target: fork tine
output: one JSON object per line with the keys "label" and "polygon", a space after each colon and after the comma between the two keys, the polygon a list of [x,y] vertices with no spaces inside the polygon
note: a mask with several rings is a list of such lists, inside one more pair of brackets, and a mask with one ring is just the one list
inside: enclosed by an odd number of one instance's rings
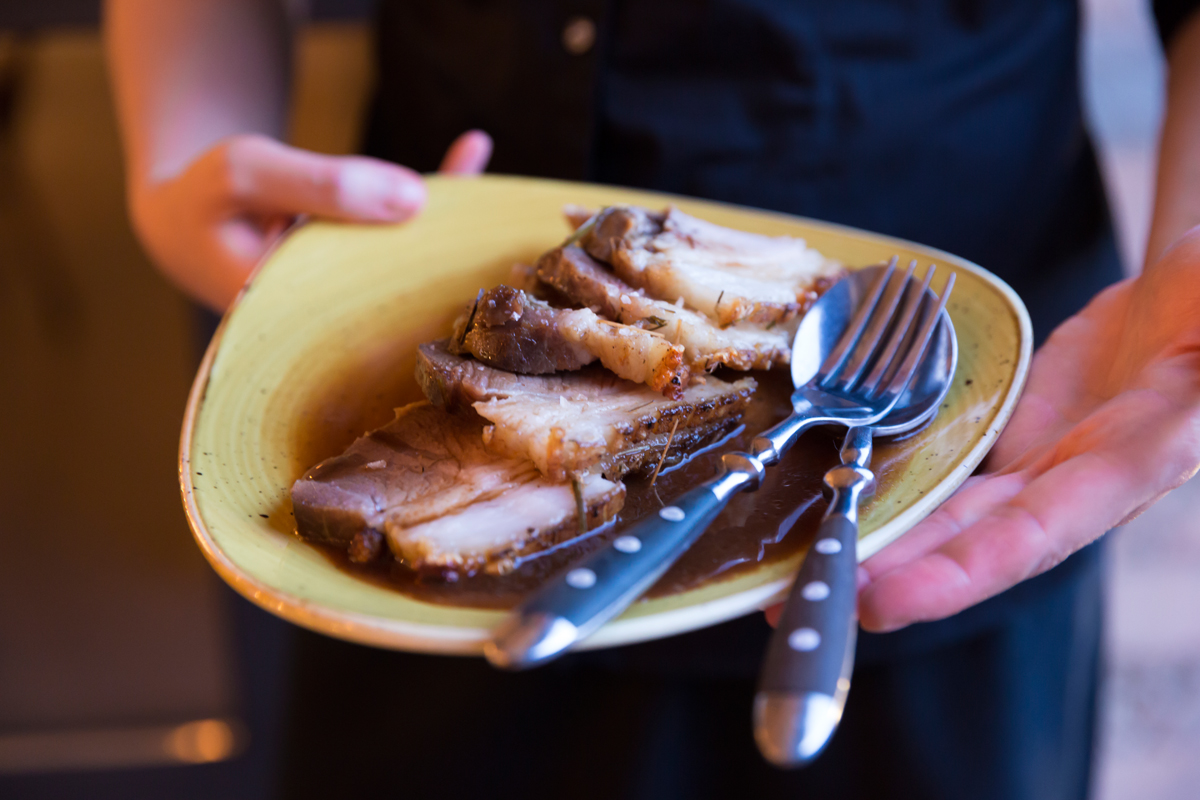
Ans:
{"label": "fork tine", "polygon": [[915,266],[915,261],[909,265],[904,277],[898,281],[889,279],[887,290],[872,312],[866,329],[853,349],[851,355],[836,374],[830,376],[822,385],[838,391],[848,391],[854,385],[880,349],[880,345],[892,322],[897,307],[911,279]]}
{"label": "fork tine", "polygon": [[955,282],[955,275],[952,271],[933,312],[923,319],[902,362],[895,372],[879,402],[891,405],[905,390],[912,379],[944,311]]}
{"label": "fork tine", "polygon": [[871,286],[866,297],[856,310],[849,324],[830,353],[822,364],[817,374],[818,382],[823,385],[838,371],[858,339],[871,316],[872,312],[884,289],[889,283],[898,260],[898,256],[893,256],[882,273]]}
{"label": "fork tine", "polygon": [[[870,399],[882,383],[885,376],[893,372],[898,363],[897,354],[902,352],[901,347],[906,341],[936,270],[936,265],[930,265],[922,284],[918,289],[912,281],[905,284],[906,294],[903,308],[897,316],[888,340],[869,375],[858,388],[859,392]],[[918,262],[914,258],[910,263],[906,278],[911,278]]]}

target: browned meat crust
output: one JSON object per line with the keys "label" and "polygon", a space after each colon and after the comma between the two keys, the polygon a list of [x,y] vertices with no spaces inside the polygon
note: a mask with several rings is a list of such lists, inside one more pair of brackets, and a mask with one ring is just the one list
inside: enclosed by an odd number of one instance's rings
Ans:
{"label": "browned meat crust", "polygon": [[653,434],[617,453],[605,456],[595,468],[608,480],[620,480],[629,475],[640,475],[647,476],[656,469],[668,469],[681,463],[698,451],[719,441],[731,433],[741,424],[742,418],[740,414],[733,414],[699,425],[680,426],[673,436],[670,430]]}
{"label": "browned meat crust", "polygon": [[593,257],[614,265],[621,259],[623,251],[644,246],[654,237],[662,233],[665,216],[640,207],[614,206],[601,210],[590,230],[581,237],[581,244]]}
{"label": "browned meat crust", "polygon": [[524,391],[563,391],[567,383],[566,376],[523,376],[496,369],[470,358],[465,358],[451,352],[448,339],[423,344],[418,347],[415,376],[421,390],[433,405],[452,412],[473,414],[472,404],[478,401],[507,396]]}
{"label": "browned meat crust", "polygon": [[631,299],[639,295],[639,291],[623,281],[578,246],[568,245],[550,250],[539,259],[537,265],[537,277],[579,305],[589,308],[601,316],[628,324],[637,324],[644,320],[628,311],[629,303],[622,302],[622,294]]}
{"label": "browned meat crust", "polygon": [[595,360],[596,356],[579,341],[567,338],[561,329],[562,312],[529,296],[524,291],[501,285],[480,293],[470,312],[458,320],[451,340],[456,352],[472,354],[482,362],[506,371],[533,375],[575,370]]}

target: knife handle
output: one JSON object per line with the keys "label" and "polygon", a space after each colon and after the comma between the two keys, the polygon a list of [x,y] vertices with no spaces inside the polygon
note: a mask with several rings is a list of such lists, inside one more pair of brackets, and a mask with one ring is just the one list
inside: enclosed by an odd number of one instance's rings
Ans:
{"label": "knife handle", "polygon": [[765,470],[757,458],[747,453],[729,453],[722,457],[723,471],[720,475],[676,498],[672,503],[629,527],[605,547],[556,575],[520,606],[485,646],[485,655],[493,665],[508,669],[524,669],[557,657],[619,613],[646,591],[698,538],[738,490],[757,487]]}
{"label": "knife handle", "polygon": [[806,763],[819,753],[837,726],[848,690],[857,635],[857,505],[860,495],[870,486],[874,476],[868,469],[846,464],[832,469],[825,477],[835,494],[793,585],[766,653],[754,707],[755,737],[764,756],[781,767]]}

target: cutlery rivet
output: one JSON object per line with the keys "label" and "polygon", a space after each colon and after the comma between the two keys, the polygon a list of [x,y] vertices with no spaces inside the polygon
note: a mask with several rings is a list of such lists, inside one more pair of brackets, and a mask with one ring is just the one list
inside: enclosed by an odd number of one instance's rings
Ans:
{"label": "cutlery rivet", "polygon": [[824,538],[815,543],[815,548],[819,553],[829,555],[839,553],[842,549],[841,541],[831,538]]}
{"label": "cutlery rivet", "polygon": [[829,596],[831,591],[829,585],[822,581],[814,581],[805,585],[802,590],[802,595],[806,600],[813,601],[820,601],[825,599]]}
{"label": "cutlery rivet", "polygon": [[577,568],[570,571],[565,578],[569,586],[578,589],[586,589],[591,587],[595,584],[597,579],[596,575],[591,569],[583,568]]}
{"label": "cutlery rivet", "polygon": [[799,628],[791,633],[788,638],[788,643],[791,648],[797,651],[804,652],[808,652],[814,650],[819,646],[821,639],[820,634],[815,630],[811,628]]}
{"label": "cutlery rivet", "polygon": [[635,536],[625,535],[616,539],[613,544],[614,548],[623,553],[631,554],[640,551],[642,544],[640,540]]}
{"label": "cutlery rivet", "polygon": [[675,506],[668,506],[660,509],[659,516],[665,520],[673,522],[683,521],[687,514],[680,508]]}

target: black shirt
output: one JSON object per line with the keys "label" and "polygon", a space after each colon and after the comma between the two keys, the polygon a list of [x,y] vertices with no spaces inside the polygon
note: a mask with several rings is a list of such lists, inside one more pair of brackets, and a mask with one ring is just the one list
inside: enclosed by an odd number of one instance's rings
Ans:
{"label": "black shirt", "polygon": [[[367,151],[422,170],[434,170],[450,140],[469,127],[482,127],[496,139],[492,171],[588,180],[655,189],[811,216],[912,239],[968,257],[1006,279],[1027,299],[1039,338],[1118,274],[1103,191],[1084,125],[1078,89],[1078,8],[1074,0],[599,0],[396,0],[380,5],[378,29],[379,86],[367,140]],[[586,52],[574,55],[562,44],[564,26],[581,17],[595,22],[598,38]],[[1196,2],[1156,2],[1165,36],[1170,36]]]}

